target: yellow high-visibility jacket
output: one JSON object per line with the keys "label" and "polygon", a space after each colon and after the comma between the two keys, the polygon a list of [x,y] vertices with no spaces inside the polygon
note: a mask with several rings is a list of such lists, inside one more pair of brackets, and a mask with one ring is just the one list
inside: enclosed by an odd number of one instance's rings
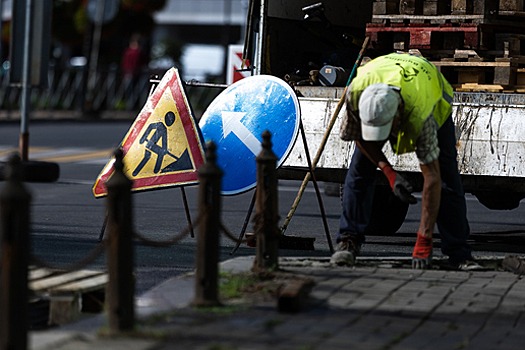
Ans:
{"label": "yellow high-visibility jacket", "polygon": [[358,69],[357,74],[351,85],[351,101],[353,110],[357,111],[359,99],[364,89],[371,84],[382,83],[399,87],[401,96],[404,102],[404,109],[399,132],[396,140],[391,140],[392,149],[398,154],[415,151],[416,142],[425,120],[432,115],[440,128],[451,114],[453,91],[452,87],[434,65],[424,58],[408,54],[391,53],[374,59]]}

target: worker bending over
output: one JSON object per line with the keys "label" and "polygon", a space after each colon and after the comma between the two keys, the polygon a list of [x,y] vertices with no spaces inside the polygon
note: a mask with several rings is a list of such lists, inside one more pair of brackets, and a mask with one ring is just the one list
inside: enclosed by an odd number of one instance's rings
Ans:
{"label": "worker bending over", "polygon": [[432,261],[432,238],[436,222],[441,236],[441,248],[453,268],[461,270],[471,270],[483,268],[474,261],[467,239],[470,232],[466,214],[466,202],[458,169],[455,130],[451,115],[452,109],[453,89],[434,65],[424,58],[407,54],[393,53],[376,58],[359,68],[356,76],[347,90],[346,100],[347,114],[341,126],[340,137],[346,141],[355,141],[356,146],[345,180],[342,203],[343,207],[337,239],[337,250],[332,257],[332,262],[341,265],[353,265],[365,238],[364,234],[370,220],[377,168],[382,171],[395,195],[403,201],[412,204],[416,203],[411,184],[394,170],[382,151],[385,142],[389,141],[395,154],[415,152],[424,179],[421,204],[421,217],[416,241],[412,255],[412,267],[418,269],[430,268]]}

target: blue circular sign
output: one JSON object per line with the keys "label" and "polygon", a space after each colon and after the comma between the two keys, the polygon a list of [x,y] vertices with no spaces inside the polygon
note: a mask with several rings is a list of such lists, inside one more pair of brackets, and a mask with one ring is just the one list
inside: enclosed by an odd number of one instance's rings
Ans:
{"label": "blue circular sign", "polygon": [[288,155],[298,134],[300,112],[298,99],[289,85],[282,80],[270,75],[259,75],[245,78],[231,85],[215,98],[198,122],[205,141],[213,141],[217,146],[217,161],[224,173],[222,181],[222,194],[227,195],[239,194],[255,187],[256,183],[256,157],[262,149],[261,145],[263,132],[267,130],[272,134],[272,149],[278,159],[277,166],[281,165]]}

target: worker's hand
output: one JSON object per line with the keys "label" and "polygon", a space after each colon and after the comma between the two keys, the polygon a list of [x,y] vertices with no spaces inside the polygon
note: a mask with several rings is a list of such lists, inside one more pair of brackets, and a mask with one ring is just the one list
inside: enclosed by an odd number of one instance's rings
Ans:
{"label": "worker's hand", "polygon": [[404,203],[413,204],[417,203],[417,199],[412,195],[413,189],[412,185],[403,177],[392,168],[391,165],[387,164],[382,167],[381,169],[384,174],[387,178],[391,188],[394,194]]}
{"label": "worker's hand", "polygon": [[422,235],[418,233],[415,245],[413,250],[412,257],[412,269],[429,269],[432,264],[432,249],[433,251],[432,242],[432,237],[427,237]]}
{"label": "worker's hand", "polygon": [[417,199],[412,195],[413,189],[412,185],[404,178],[400,175],[396,173],[397,174],[392,188],[393,192],[402,202],[410,204],[417,204]]}

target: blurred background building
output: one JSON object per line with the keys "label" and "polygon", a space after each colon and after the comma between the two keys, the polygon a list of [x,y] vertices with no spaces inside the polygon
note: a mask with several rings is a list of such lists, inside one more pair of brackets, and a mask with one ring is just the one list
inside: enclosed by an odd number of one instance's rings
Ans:
{"label": "blurred background building", "polygon": [[226,46],[230,44],[242,43],[248,5],[248,0],[168,0],[164,9],[154,14],[156,28],[151,39],[158,44],[166,43],[184,43],[180,62],[183,68],[186,79],[205,80],[206,75],[219,76],[224,74]]}
{"label": "blurred background building", "polygon": [[[248,0],[52,0],[52,24],[49,77],[49,89],[34,89],[35,108],[54,109],[85,109],[86,88],[95,92],[87,107],[94,110],[113,109],[137,110],[142,106],[148,93],[149,77],[153,74],[162,75],[168,68],[177,67],[183,79],[207,82],[225,83],[228,45],[242,43],[248,5]],[[13,17],[12,13],[13,0],[1,0],[0,51],[1,66],[0,105],[2,109],[15,110],[18,104],[18,89],[9,85],[8,77]],[[209,94],[193,91],[195,104],[206,105]]]}

